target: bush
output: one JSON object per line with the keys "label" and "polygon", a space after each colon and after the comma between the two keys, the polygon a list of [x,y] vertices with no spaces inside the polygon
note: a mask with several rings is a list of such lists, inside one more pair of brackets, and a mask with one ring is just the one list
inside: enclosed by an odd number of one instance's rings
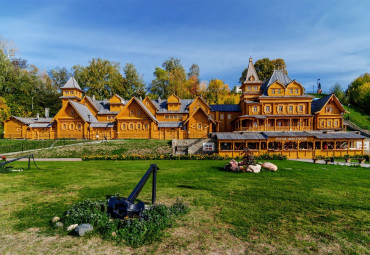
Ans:
{"label": "bush", "polygon": [[126,244],[132,247],[138,247],[147,243],[151,243],[160,239],[163,235],[163,230],[173,225],[177,217],[185,214],[189,212],[189,208],[182,201],[178,200],[172,206],[168,207],[162,204],[155,204],[149,209],[144,211],[141,218],[128,218],[123,220],[119,219],[111,219],[105,209],[107,206],[107,201],[95,201],[87,200],[74,205],[64,213],[61,219],[65,227],[74,224],[90,223],[94,228],[93,233],[96,233],[106,239],[112,239],[118,241],[125,241]]}

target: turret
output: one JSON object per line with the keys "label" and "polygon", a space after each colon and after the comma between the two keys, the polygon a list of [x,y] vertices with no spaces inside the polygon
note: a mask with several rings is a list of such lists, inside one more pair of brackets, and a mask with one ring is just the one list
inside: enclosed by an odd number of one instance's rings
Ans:
{"label": "turret", "polygon": [[62,96],[59,98],[62,99],[63,106],[70,100],[77,102],[81,101],[81,100],[83,96],[83,92],[79,85],[74,77],[71,77],[66,84],[62,87],[61,88],[62,92]]}

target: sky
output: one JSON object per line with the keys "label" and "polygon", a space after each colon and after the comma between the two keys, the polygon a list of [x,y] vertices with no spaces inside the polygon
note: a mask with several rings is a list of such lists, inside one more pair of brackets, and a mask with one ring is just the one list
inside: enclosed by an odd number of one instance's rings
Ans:
{"label": "sky", "polygon": [[40,69],[47,71],[56,67],[65,67],[69,70],[76,64],[86,66],[92,58],[101,58],[120,62],[122,67],[127,63],[133,63],[147,84],[152,81],[155,67],[160,67],[164,61],[172,57],[180,59],[186,71],[194,62],[200,66],[200,79],[205,82],[215,78],[224,80],[231,88],[238,84],[242,71],[247,67],[250,56],[255,61],[266,57],[272,59],[281,58],[285,60],[290,78],[296,80],[306,88],[306,92],[311,92],[319,77],[325,93],[337,82],[345,89],[358,76],[370,71],[370,1],[366,0],[322,0],[318,1],[292,0],[258,0],[248,1],[230,0],[226,1],[216,0],[129,0],[125,1],[65,0],[31,1],[1,0],[0,9],[0,36],[12,42],[18,50],[17,56],[26,59]]}

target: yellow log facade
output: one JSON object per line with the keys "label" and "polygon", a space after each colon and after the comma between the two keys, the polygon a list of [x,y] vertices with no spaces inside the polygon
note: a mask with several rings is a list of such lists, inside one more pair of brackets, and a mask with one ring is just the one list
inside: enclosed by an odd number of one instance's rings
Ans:
{"label": "yellow log facade", "polygon": [[[27,118],[12,116],[4,122],[4,137],[12,139],[59,139],[63,138],[78,139],[192,139],[206,138],[213,134],[221,134],[225,132],[242,133],[253,132],[261,136],[256,140],[250,140],[247,135],[244,140],[239,137],[231,136],[227,140],[216,135],[216,152],[225,155],[238,155],[247,147],[261,154],[277,151],[291,158],[310,158],[316,156],[337,156],[349,154],[363,154],[364,150],[357,150],[355,144],[364,141],[364,137],[358,136],[353,137],[344,135],[337,137],[315,135],[309,132],[316,132],[322,133],[345,130],[343,119],[344,109],[335,95],[329,95],[319,99],[315,99],[311,96],[306,94],[303,86],[295,80],[291,80],[283,70],[275,70],[270,78],[266,81],[260,81],[250,58],[245,82],[241,86],[242,92],[239,104],[231,105],[210,105],[200,97],[193,99],[181,99],[174,94],[166,99],[134,98],[124,99],[118,95],[113,95],[110,99],[100,100],[84,95],[76,80],[72,77],[62,88],[62,107],[53,118]],[[297,141],[281,132],[296,134]],[[337,134],[344,134],[347,132],[337,132]],[[273,132],[281,137],[273,136]]]}

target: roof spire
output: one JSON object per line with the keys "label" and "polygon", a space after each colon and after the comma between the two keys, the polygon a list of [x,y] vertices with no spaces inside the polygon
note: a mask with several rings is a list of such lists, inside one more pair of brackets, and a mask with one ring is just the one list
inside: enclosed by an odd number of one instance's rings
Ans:
{"label": "roof spire", "polygon": [[249,59],[249,62],[247,70],[246,78],[244,82],[262,82],[259,79],[253,63],[253,59],[251,56]]}

